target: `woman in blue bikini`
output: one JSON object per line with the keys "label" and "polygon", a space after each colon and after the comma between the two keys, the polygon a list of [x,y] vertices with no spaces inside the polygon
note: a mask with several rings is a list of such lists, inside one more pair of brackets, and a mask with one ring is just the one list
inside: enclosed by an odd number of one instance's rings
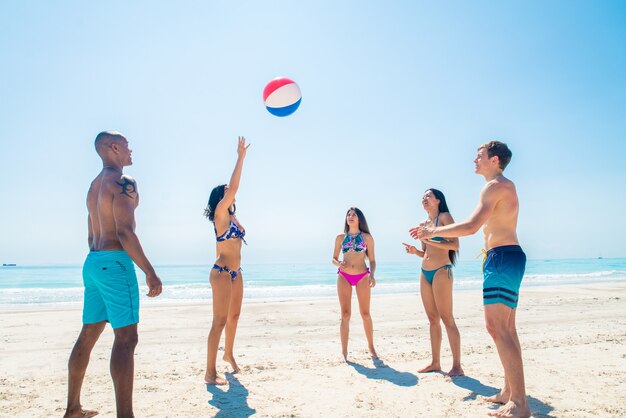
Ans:
{"label": "woman in blue bikini", "polygon": [[[371,235],[364,214],[357,208],[353,207],[348,210],[345,220],[344,232],[336,237],[332,263],[338,267],[337,289],[341,310],[341,319],[340,332],[343,358],[347,361],[347,350],[351,309],[352,286],[356,289],[357,298],[370,354],[373,359],[378,358],[373,341],[373,325],[370,313],[370,300],[371,288],[375,286],[374,274],[376,269],[376,264],[374,252],[374,241]],[[340,251],[342,255],[342,261],[339,261]],[[365,261],[367,257],[369,264],[369,269]]]}
{"label": "woman in blue bikini", "polygon": [[214,188],[211,193],[205,215],[213,223],[216,236],[216,246],[217,258],[210,272],[210,282],[212,291],[213,307],[213,319],[211,328],[208,338],[207,367],[205,378],[207,384],[225,385],[229,382],[217,374],[216,363],[219,343],[223,329],[225,328],[225,347],[223,359],[231,365],[235,373],[240,371],[233,354],[234,341],[243,298],[243,283],[241,266],[241,249],[244,242],[245,231],[235,216],[235,197],[239,187],[243,164],[248,147],[244,137],[239,137],[237,150],[238,158],[235,167],[228,185],[221,185]]}
{"label": "woman in blue bikini", "polygon": [[[425,310],[430,324],[430,335],[432,355],[432,362],[418,372],[423,373],[441,370],[440,359],[442,332],[440,322],[444,322],[453,357],[453,366],[447,375],[454,376],[464,375],[460,360],[460,335],[453,316],[453,278],[452,271],[459,245],[458,238],[445,239],[438,237],[434,237],[423,242],[421,251],[414,246],[404,243],[407,252],[423,258],[420,279],[420,292]],[[422,225],[430,224],[444,226],[455,222],[449,212],[444,195],[441,191],[434,189],[427,189],[422,198],[422,204],[428,215],[428,219]]]}

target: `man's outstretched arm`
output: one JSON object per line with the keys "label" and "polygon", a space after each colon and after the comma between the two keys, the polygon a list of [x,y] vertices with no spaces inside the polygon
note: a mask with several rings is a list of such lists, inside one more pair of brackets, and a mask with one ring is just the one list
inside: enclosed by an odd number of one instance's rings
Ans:
{"label": "man's outstretched arm", "polygon": [[492,214],[499,198],[499,188],[497,184],[491,184],[484,187],[481,193],[478,205],[468,219],[464,221],[448,225],[435,227],[430,226],[420,226],[410,229],[409,232],[414,239],[425,239],[437,236],[445,238],[452,238],[470,235],[476,233]]}

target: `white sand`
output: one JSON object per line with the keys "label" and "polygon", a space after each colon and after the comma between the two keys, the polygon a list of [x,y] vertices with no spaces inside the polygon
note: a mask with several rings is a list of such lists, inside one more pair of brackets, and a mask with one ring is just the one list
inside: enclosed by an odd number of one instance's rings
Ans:
{"label": "white sand", "polygon": [[[484,416],[492,407],[479,398],[493,394],[502,382],[502,370],[493,344],[483,325],[481,291],[468,291],[455,294],[455,312],[462,339],[462,361],[467,377],[452,380],[441,374],[416,374],[416,370],[428,363],[430,350],[427,321],[418,295],[379,296],[374,293],[372,304],[376,346],[385,366],[376,368],[369,357],[355,296],[353,300],[350,346],[351,365],[340,362],[339,307],[335,298],[278,302],[244,302],[235,351],[242,370],[229,387],[209,388],[203,384],[207,336],[211,320],[210,303],[168,304],[143,303],[140,342],[136,353],[135,414],[139,417],[183,417],[230,416],[316,416],[333,417],[366,416],[431,417]],[[523,351],[529,400],[534,416],[579,417],[626,416],[626,282],[622,284],[523,288],[518,316],[518,328]],[[0,311],[0,416],[46,417],[63,415],[66,401],[68,356],[80,329],[80,307],[26,308]],[[108,327],[94,350],[83,387],[82,402],[86,408],[99,410],[103,417],[115,416],[113,388],[108,369],[113,332]],[[442,367],[450,368],[451,359],[444,330]],[[219,367],[225,371],[227,365],[220,360]]]}

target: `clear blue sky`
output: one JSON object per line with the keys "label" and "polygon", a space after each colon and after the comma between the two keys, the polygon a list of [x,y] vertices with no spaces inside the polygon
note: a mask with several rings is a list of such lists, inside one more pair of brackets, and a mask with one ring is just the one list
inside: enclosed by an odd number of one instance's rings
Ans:
{"label": "clear blue sky", "polygon": [[[325,262],[331,259],[334,236],[341,231],[346,208],[355,204],[365,212],[377,244],[377,261],[408,261],[400,242],[410,240],[407,230],[425,217],[419,198],[428,186],[444,190],[453,216],[458,220],[470,215],[485,180],[472,172],[476,147],[490,138],[507,141],[514,155],[506,174],[516,182],[521,201],[519,237],[530,258],[626,257],[626,192],[626,3],[618,1],[416,2],[325,1],[305,2],[120,2],[1,2],[0,6],[0,261],[24,264],[81,263],[87,251],[86,190],[101,166],[92,144],[99,130],[116,129],[128,135],[135,163],[126,171],[138,180],[141,197],[137,232],[153,264],[212,263],[214,255],[214,233],[202,213],[212,186],[227,182],[234,164],[237,135],[245,135],[251,144],[238,197],[238,216],[248,231],[244,262]],[[277,118],[267,113],[260,98],[266,82],[281,74],[297,81],[304,95],[300,109],[288,118]],[[461,240],[461,259],[472,259],[482,248],[481,236]]]}

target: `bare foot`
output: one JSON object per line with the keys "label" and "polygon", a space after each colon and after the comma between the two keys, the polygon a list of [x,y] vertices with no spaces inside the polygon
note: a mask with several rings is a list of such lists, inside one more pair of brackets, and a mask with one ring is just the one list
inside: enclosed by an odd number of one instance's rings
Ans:
{"label": "bare foot", "polygon": [[212,385],[227,385],[230,383],[226,379],[218,375],[211,376],[207,374],[206,376],[205,374],[205,384]]}
{"label": "bare foot", "polygon": [[447,372],[448,376],[453,377],[464,376],[464,372],[461,366],[453,366],[453,367],[448,373]]}
{"label": "bare foot", "polygon": [[237,365],[233,355],[231,353],[230,355],[224,354],[223,359],[225,361],[229,363],[233,369],[233,373],[237,373],[240,372],[240,369],[238,365]]}
{"label": "bare foot", "polygon": [[64,418],[87,418],[92,417],[98,415],[98,411],[87,410],[83,410],[81,406],[76,410],[67,410],[64,416]]}
{"label": "bare foot", "polygon": [[510,393],[501,391],[497,394],[489,397],[484,397],[483,399],[489,402],[501,404],[506,404],[510,399]]}
{"label": "bare foot", "polygon": [[348,362],[348,354],[346,353],[342,353],[342,356],[345,362]]}
{"label": "bare foot", "polygon": [[375,349],[373,347],[369,349],[370,354],[372,359],[379,359],[379,358],[378,354],[377,354]]}
{"label": "bare foot", "polygon": [[531,417],[530,410],[527,405],[519,406],[513,401],[509,401],[497,410],[493,412],[488,413],[488,415],[498,417],[504,417],[508,418],[512,417],[517,418],[527,418]]}
{"label": "bare foot", "polygon": [[436,364],[432,363],[418,371],[418,373],[427,373],[437,371],[441,371],[441,368],[439,364]]}

